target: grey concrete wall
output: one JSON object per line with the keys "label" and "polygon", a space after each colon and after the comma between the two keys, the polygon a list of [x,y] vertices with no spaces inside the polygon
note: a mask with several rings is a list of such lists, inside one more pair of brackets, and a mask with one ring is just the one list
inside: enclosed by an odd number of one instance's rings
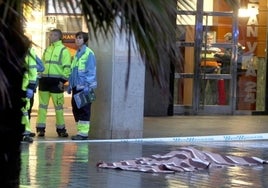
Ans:
{"label": "grey concrete wall", "polygon": [[101,39],[99,42],[93,41],[89,45],[95,53],[97,62],[97,71],[98,87],[96,91],[97,100],[92,104],[91,130],[89,136],[92,138],[135,138],[142,137],[143,131],[143,115],[144,99],[145,67],[138,54],[134,50],[132,51],[130,69],[128,89],[126,88],[127,70],[128,61],[127,58],[128,57],[127,44],[124,36],[115,36],[108,39]]}

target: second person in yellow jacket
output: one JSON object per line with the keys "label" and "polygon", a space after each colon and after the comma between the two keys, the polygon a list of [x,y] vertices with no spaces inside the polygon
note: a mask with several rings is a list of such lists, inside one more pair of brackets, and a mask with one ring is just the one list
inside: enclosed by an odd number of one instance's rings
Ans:
{"label": "second person in yellow jacket", "polygon": [[50,98],[51,98],[55,109],[56,117],[56,131],[59,137],[69,137],[65,127],[64,113],[63,109],[64,101],[64,85],[67,81],[70,74],[71,59],[71,55],[68,49],[63,45],[62,40],[62,34],[61,30],[57,29],[50,30],[49,40],[50,38],[50,45],[46,49],[43,54],[42,60],[45,68],[44,73],[43,71],[39,80],[39,102],[38,115],[36,125],[37,134],[40,138],[45,136],[46,120],[48,107]]}

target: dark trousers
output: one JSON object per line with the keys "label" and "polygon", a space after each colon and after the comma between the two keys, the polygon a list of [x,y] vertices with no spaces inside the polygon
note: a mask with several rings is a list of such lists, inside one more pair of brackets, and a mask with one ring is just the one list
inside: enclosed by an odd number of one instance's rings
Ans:
{"label": "dark trousers", "polygon": [[28,111],[28,115],[30,121],[31,118],[31,114],[34,101],[34,95],[30,100],[30,107]]}
{"label": "dark trousers", "polygon": [[72,97],[71,102],[72,106],[72,110],[75,121],[75,122],[82,121],[90,121],[91,111],[91,103],[88,103],[88,104],[84,106],[79,109],[78,109],[73,96],[74,95],[79,92],[75,89],[73,89],[72,92]]}

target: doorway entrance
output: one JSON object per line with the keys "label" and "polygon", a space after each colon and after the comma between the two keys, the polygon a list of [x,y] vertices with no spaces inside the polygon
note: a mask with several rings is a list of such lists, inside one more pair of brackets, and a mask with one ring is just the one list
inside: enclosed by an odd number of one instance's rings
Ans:
{"label": "doorway entrance", "polygon": [[237,108],[239,104],[239,75],[242,69],[242,65],[245,47],[238,42],[239,37],[238,14],[238,10],[227,11],[229,7],[225,3],[226,9],[222,8],[224,1],[220,1],[216,6],[214,1],[206,0],[197,0],[193,6],[193,10],[186,10],[179,11],[177,19],[178,27],[177,45],[182,55],[179,66],[176,66],[175,71],[174,114],[191,114],[195,115],[200,114],[233,114],[237,112]]}

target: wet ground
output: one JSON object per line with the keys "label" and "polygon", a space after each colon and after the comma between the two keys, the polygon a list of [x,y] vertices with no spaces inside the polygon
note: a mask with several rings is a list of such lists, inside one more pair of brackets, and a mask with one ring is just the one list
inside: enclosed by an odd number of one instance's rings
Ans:
{"label": "wet ground", "polygon": [[[22,154],[21,187],[68,188],[79,188],[83,187],[104,188],[148,188],[152,187],[163,188],[191,187],[197,188],[220,187],[224,188],[235,187],[252,187],[256,188],[263,187],[268,187],[268,164],[255,167],[228,167],[205,170],[206,171],[176,173],[172,174],[157,174],[138,172],[134,172],[111,169],[101,169],[95,165],[100,161],[111,162],[129,159],[156,154],[164,154],[185,146],[191,146],[201,150],[206,150],[226,155],[249,156],[255,156],[263,159],[268,160],[268,140],[265,135],[268,129],[266,125],[268,117],[264,116],[231,116],[227,118],[224,116],[195,117],[183,116],[152,118],[145,118],[144,123],[144,138],[155,138],[155,140],[124,141],[115,142],[111,140],[103,141],[96,141],[92,140],[79,142],[75,142],[68,139],[59,139],[54,132],[54,127],[48,131],[45,139],[36,138],[33,144],[22,143]],[[190,142],[175,141],[158,141],[156,140],[165,137],[167,138],[175,136],[181,137],[187,136],[219,135],[240,134],[259,134],[264,135],[264,139],[231,141]],[[66,116],[67,122],[72,122],[72,116]],[[75,130],[71,127],[67,127],[70,133],[75,133]],[[49,121],[53,122],[53,116],[51,116]]]}

